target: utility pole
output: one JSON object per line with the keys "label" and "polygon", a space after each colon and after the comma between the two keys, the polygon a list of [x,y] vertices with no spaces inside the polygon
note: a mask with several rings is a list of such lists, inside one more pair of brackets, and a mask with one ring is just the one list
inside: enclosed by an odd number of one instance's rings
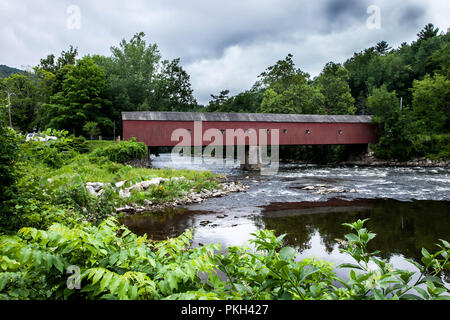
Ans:
{"label": "utility pole", "polygon": [[401,96],[400,101],[401,112],[403,112],[403,99]]}
{"label": "utility pole", "polygon": [[12,129],[12,125],[11,110],[11,105],[10,98],[11,94],[9,90],[10,89],[7,89],[8,105],[8,111],[9,121],[9,125]]}

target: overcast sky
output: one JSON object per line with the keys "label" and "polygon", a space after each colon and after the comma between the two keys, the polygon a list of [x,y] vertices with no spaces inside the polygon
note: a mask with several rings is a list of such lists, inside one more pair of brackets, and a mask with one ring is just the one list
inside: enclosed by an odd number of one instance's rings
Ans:
{"label": "overcast sky", "polygon": [[296,66],[315,77],[328,61],[343,62],[354,54],[385,39],[394,48],[404,41],[410,42],[416,39],[416,35],[429,21],[445,32],[450,26],[450,0],[329,0],[320,1],[286,0],[229,0],[225,1],[203,0],[131,0],[127,1],[101,0],[0,0],[0,63],[17,68],[35,67],[41,59],[51,53],[58,55],[72,45],[79,48],[80,56],[87,54],[110,55],[110,46],[118,46],[121,39],[130,39],[136,32],[145,31],[147,43],[157,43],[164,59],[181,58],[181,64],[190,75],[195,97],[199,103],[206,104],[210,99],[210,95],[228,88],[233,95],[250,88],[261,72],[289,53],[293,53]]}

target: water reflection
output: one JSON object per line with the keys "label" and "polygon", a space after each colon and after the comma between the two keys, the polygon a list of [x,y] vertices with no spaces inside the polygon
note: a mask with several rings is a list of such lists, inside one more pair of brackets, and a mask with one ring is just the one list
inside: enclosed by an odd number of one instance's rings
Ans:
{"label": "water reflection", "polygon": [[382,257],[388,259],[395,255],[400,255],[420,261],[422,247],[434,252],[440,249],[435,246],[439,239],[449,240],[450,236],[450,201],[420,201],[402,202],[394,200],[370,199],[347,201],[333,199],[324,203],[308,202],[281,204],[275,203],[265,207],[258,219],[259,226],[275,230],[277,234],[287,233],[285,240],[289,245],[297,247],[300,253],[313,247],[312,237],[317,234],[327,254],[331,255],[339,245],[338,239],[344,239],[344,235],[350,231],[343,223],[353,222],[358,219],[370,219],[366,224],[366,228],[378,235],[369,243],[368,250],[380,250]]}
{"label": "water reflection", "polygon": [[435,245],[439,239],[450,240],[450,201],[412,201],[406,202],[382,199],[360,199],[349,201],[338,199],[331,199],[325,202],[307,202],[275,203],[262,207],[258,213],[249,214],[245,211],[232,211],[225,217],[217,212],[201,210],[194,211],[183,208],[173,209],[160,213],[136,215],[122,218],[122,222],[138,235],[147,234],[151,239],[160,240],[180,235],[187,229],[194,228],[194,245],[201,243],[222,243],[225,247],[231,245],[241,245],[251,238],[250,233],[258,229],[273,229],[277,235],[286,234],[285,240],[286,244],[296,247],[301,257],[313,256],[338,263],[348,262],[339,251],[340,241],[350,230],[342,224],[368,218],[366,228],[378,235],[370,242],[368,250],[381,250],[381,257],[387,259],[399,256],[420,261],[422,246],[432,252],[439,250]]}

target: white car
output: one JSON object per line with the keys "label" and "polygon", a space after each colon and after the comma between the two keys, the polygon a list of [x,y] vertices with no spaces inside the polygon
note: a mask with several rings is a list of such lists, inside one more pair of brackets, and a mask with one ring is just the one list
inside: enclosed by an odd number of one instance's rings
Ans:
{"label": "white car", "polygon": [[28,133],[26,137],[26,141],[28,141],[32,140],[45,142],[51,140],[57,140],[57,137],[53,136],[42,136],[38,133]]}

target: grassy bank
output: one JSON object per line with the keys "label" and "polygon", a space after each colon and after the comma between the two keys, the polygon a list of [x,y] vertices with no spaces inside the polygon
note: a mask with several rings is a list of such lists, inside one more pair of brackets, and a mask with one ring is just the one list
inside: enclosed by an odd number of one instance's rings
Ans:
{"label": "grassy bank", "polygon": [[[99,223],[115,212],[115,208],[127,205],[139,205],[147,201],[157,204],[162,204],[181,198],[192,190],[199,191],[203,189],[211,190],[217,188],[219,184],[217,176],[207,171],[202,172],[189,170],[156,169],[133,167],[123,164],[133,159],[145,157],[146,153],[145,146],[135,141],[129,141],[120,143],[108,141],[88,141],[78,138],[68,137],[67,133],[55,131],[51,134],[58,136],[58,141],[40,142],[36,141],[20,143],[20,156],[17,162],[17,180],[14,201],[7,203],[11,216],[2,215],[1,224],[6,228],[16,229],[23,226],[46,227],[55,222],[64,222],[73,223],[87,219],[92,222]],[[168,178],[164,183],[152,185],[144,189],[134,189],[124,198],[121,190],[139,182],[155,178]],[[103,192],[99,195],[93,195],[87,187],[89,182],[104,183]],[[125,182],[122,187],[117,187],[117,182]],[[185,177],[174,181],[169,179]]]}

